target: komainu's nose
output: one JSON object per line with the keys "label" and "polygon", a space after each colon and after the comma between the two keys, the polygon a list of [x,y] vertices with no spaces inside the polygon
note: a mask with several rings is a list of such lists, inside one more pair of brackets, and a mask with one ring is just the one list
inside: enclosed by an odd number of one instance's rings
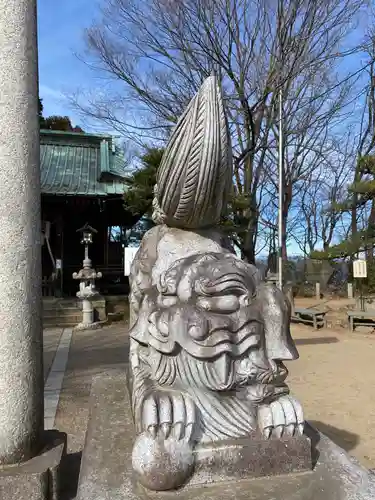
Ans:
{"label": "komainu's nose", "polygon": [[264,327],[266,350],[269,359],[278,360],[293,360],[298,359],[299,355],[296,347],[290,333],[290,306],[283,292],[275,286],[263,283],[259,287],[258,292],[258,296],[260,300],[260,305],[264,322]]}

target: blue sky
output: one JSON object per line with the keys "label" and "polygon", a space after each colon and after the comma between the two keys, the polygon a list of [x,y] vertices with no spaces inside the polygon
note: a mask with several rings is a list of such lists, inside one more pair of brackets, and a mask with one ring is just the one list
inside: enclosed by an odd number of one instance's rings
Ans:
{"label": "blue sky", "polygon": [[75,126],[80,123],[82,119],[69,106],[63,94],[73,93],[79,86],[90,87],[93,82],[93,74],[86,65],[75,56],[76,52],[81,53],[84,48],[83,39],[84,28],[89,27],[97,14],[98,9],[96,0],[38,0],[38,33],[39,55],[39,79],[40,95],[43,100],[44,110],[44,115],[66,115],[70,116]]}
{"label": "blue sky", "polygon": [[[64,95],[73,93],[79,87],[87,89],[99,88],[94,74],[75,54],[83,54],[84,48],[83,36],[85,28],[90,26],[99,14],[99,6],[100,0],[64,0],[59,2],[55,0],[38,0],[38,26],[40,93],[44,107],[44,115],[69,115],[75,125],[81,124],[82,119],[76,111],[70,107]],[[345,74],[349,66],[352,72],[365,62],[357,55],[342,63],[342,69]],[[362,28],[347,38],[348,45],[355,45],[363,35],[363,25]],[[83,127],[88,132],[89,126],[86,122]]]}
{"label": "blue sky", "polygon": [[[84,48],[83,35],[84,29],[90,26],[98,15],[98,4],[100,0],[38,0],[39,85],[41,98],[43,99],[44,115],[69,115],[74,125],[82,125],[85,131],[94,130],[86,123],[82,124],[82,119],[76,111],[69,106],[64,94],[72,94],[78,87],[91,88],[97,87],[97,81],[92,71],[75,55],[83,52]],[[346,73],[348,66],[352,72],[362,65],[366,58],[357,55],[344,62],[341,69]],[[355,45],[365,32],[362,25],[347,41],[349,45]],[[296,250],[292,244],[291,253]]]}

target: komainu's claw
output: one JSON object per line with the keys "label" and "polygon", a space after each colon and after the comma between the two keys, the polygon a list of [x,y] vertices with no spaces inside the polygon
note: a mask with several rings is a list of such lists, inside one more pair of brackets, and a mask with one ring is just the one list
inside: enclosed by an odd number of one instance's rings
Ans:
{"label": "komainu's claw", "polygon": [[302,407],[300,403],[294,398],[293,397],[289,397],[290,400],[293,406],[296,416],[296,431],[299,435],[303,435],[305,422],[304,421],[304,417]]}
{"label": "komainu's claw", "polygon": [[273,429],[272,433],[274,437],[279,438],[283,435],[283,433],[285,425],[285,417],[282,404],[277,400],[273,402],[270,404],[273,418]]}
{"label": "komainu's claw", "polygon": [[304,422],[302,408],[298,401],[289,395],[285,395],[267,405],[261,405],[258,409],[258,427],[260,432],[264,439],[269,439],[271,436],[277,438],[294,436],[295,434],[302,435],[304,428]]}
{"label": "komainu's claw", "polygon": [[266,405],[261,405],[258,409],[258,426],[261,434],[266,440],[270,437],[272,430],[273,426],[273,422],[272,413],[270,406]]}
{"label": "komainu's claw", "polygon": [[142,420],[144,430],[148,432],[151,437],[164,440],[170,439],[179,440],[190,442],[193,433],[196,417],[196,412],[194,402],[187,396],[176,392],[158,391],[154,391],[146,397],[143,403]]}
{"label": "komainu's claw", "polygon": [[285,423],[284,436],[292,436],[294,435],[297,423],[296,414],[294,407],[291,400],[289,396],[284,396],[279,399],[280,404],[282,404],[283,409],[285,417]]}

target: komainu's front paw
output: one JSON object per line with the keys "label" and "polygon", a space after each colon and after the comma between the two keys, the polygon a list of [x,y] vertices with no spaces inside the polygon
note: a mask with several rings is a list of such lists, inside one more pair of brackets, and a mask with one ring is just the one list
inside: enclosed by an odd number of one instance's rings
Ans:
{"label": "komainu's front paw", "polygon": [[156,491],[163,491],[178,488],[189,478],[193,470],[194,462],[194,457],[191,443],[196,419],[196,412],[195,405],[189,397],[177,392],[155,391],[144,398],[142,413],[142,432],[137,438],[134,445],[132,455],[132,463],[139,482],[148,489]]}
{"label": "komainu's front paw", "polygon": [[304,420],[302,408],[298,401],[289,395],[284,395],[269,404],[263,404],[258,407],[258,427],[262,435],[266,439],[273,437],[278,438],[302,435],[304,428]]}
{"label": "komainu's front paw", "polygon": [[155,391],[147,396],[143,402],[142,415],[142,429],[148,433],[152,438],[165,440],[171,438],[178,441],[182,440],[188,443],[192,439],[196,418],[196,409],[194,404],[190,397],[179,392]]}

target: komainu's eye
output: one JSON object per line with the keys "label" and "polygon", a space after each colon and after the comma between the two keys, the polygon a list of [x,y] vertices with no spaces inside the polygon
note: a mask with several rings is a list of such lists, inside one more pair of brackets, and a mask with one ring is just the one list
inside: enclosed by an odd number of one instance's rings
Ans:
{"label": "komainu's eye", "polygon": [[240,306],[240,302],[238,297],[234,295],[225,295],[221,296],[207,297],[197,299],[197,306],[205,310],[220,313],[230,313],[234,312],[238,310]]}

